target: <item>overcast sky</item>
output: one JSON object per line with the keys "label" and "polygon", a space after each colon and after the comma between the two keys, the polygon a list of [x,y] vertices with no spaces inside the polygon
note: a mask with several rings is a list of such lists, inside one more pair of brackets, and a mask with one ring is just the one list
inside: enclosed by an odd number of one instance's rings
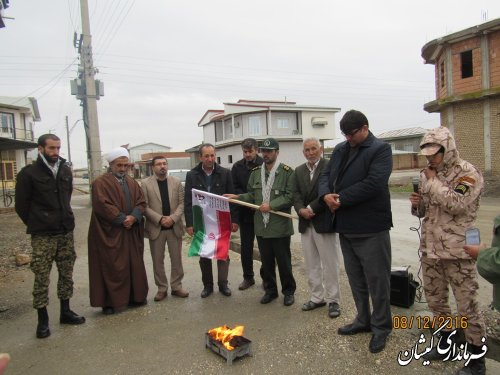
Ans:
{"label": "overcast sky", "polygon": [[[95,77],[105,83],[105,95],[98,103],[101,148],[104,153],[122,144],[136,145],[149,142],[160,143],[181,151],[202,142],[202,132],[197,123],[207,109],[223,109],[223,103],[241,99],[294,101],[300,104],[340,107],[342,111],[336,118],[337,141],[340,137],[338,122],[345,111],[355,108],[365,113],[375,134],[388,130],[419,126],[429,128],[439,126],[439,116],[423,111],[423,104],[434,99],[434,66],[423,64],[421,46],[434,39],[500,17],[500,1],[426,0],[415,1],[257,0],[248,1],[228,0],[89,0],[94,62],[100,73]],[[63,139],[63,157],[67,156],[66,148],[65,115],[69,116],[70,128],[82,115],[78,100],[70,94],[69,81],[77,76],[78,56],[73,46],[73,32],[81,33],[79,0],[11,0],[11,7],[4,12],[16,20],[6,20],[6,28],[0,30],[0,96],[33,96],[38,100],[42,121],[35,125],[35,136],[51,131]],[[80,120],[71,134],[71,156],[76,166],[86,165],[84,129]]]}

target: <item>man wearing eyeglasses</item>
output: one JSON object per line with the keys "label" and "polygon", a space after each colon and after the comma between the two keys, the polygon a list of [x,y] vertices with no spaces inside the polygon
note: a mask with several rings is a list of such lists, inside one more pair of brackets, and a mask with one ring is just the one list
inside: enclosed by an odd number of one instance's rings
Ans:
{"label": "man wearing eyeglasses", "polygon": [[[331,210],[334,232],[338,232],[346,270],[357,310],[357,315],[353,322],[338,329],[339,335],[353,335],[365,332],[372,332],[372,337],[369,344],[369,351],[376,354],[385,348],[386,340],[392,329],[390,301],[391,246],[389,231],[392,226],[392,217],[388,182],[392,169],[392,153],[390,145],[378,139],[370,132],[368,120],[364,114],[355,110],[349,110],[340,121],[340,128],[346,140],[335,147],[328,165],[319,178],[319,199]],[[373,304],[370,312],[370,296]]]}

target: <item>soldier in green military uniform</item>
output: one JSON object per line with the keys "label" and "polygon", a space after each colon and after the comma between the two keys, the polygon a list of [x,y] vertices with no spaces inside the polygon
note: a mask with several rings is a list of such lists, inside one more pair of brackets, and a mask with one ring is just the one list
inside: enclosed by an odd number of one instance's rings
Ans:
{"label": "soldier in green military uniform", "polygon": [[[490,247],[483,243],[479,245],[465,245],[464,249],[473,259],[477,259],[476,265],[479,274],[488,281],[493,284],[493,307],[500,312],[500,215],[494,219],[493,228],[493,239]],[[468,367],[465,367],[458,372],[458,375],[477,374],[482,374],[486,373],[485,362],[485,358],[481,357],[477,359],[471,360]],[[494,331],[498,331],[498,326],[490,327],[493,332],[489,335],[491,339]],[[474,348],[468,350],[475,354],[480,354]]]}
{"label": "soldier in green military uniform", "polygon": [[485,244],[477,245],[465,245],[464,248],[471,257],[477,259],[477,268],[480,275],[488,281],[493,284],[493,307],[498,311],[500,311],[500,216],[498,216],[494,219],[493,230],[494,235],[491,246],[487,249]]}
{"label": "soldier in green military uniform", "polygon": [[262,276],[265,288],[265,293],[260,302],[265,305],[278,297],[278,292],[276,278],[276,263],[278,267],[285,307],[294,304],[294,293],[296,289],[296,285],[292,270],[290,244],[293,228],[292,219],[270,213],[270,210],[290,213],[293,202],[294,173],[293,169],[277,160],[279,153],[279,144],[274,138],[266,138],[260,148],[264,161],[264,165],[254,168],[250,176],[247,193],[238,195],[230,194],[225,194],[225,196],[258,205],[259,209],[254,212],[254,224],[262,265]]}

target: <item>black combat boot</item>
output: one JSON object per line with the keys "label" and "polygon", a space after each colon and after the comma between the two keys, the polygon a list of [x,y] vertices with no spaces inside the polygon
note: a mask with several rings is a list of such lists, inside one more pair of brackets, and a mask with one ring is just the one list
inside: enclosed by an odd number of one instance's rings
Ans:
{"label": "black combat boot", "polygon": [[[484,354],[479,358],[475,359],[471,359],[467,366],[465,366],[456,373],[458,375],[486,375],[486,370]],[[483,354],[482,347],[470,344],[467,344],[468,350],[470,354],[476,355]]]}
{"label": "black combat boot", "polygon": [[[448,354],[448,349],[450,346],[447,341],[453,331],[442,331],[440,332],[441,338],[437,345],[431,349],[431,351],[423,355],[424,360],[433,361],[442,360],[446,358]],[[441,355],[438,351],[438,346],[446,353]],[[453,341],[452,344],[453,346]]]}
{"label": "black combat boot", "polygon": [[69,299],[64,300],[60,299],[61,303],[60,322],[62,324],[70,324],[75,325],[82,324],[85,322],[85,318],[82,316],[77,315],[77,314],[70,310],[69,301]]}
{"label": "black combat boot", "polygon": [[46,307],[42,307],[44,308],[39,308],[37,309],[38,317],[38,323],[36,333],[36,337],[39,338],[45,338],[51,335],[48,323],[49,325],[49,320],[47,311]]}

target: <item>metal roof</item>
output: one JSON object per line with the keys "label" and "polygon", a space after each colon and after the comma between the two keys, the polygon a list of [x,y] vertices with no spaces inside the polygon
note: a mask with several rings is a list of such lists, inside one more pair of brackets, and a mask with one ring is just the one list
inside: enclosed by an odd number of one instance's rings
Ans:
{"label": "metal roof", "polygon": [[414,127],[410,128],[400,129],[393,130],[378,134],[377,137],[381,139],[396,138],[415,137],[424,135],[427,131],[427,129],[420,127]]}

